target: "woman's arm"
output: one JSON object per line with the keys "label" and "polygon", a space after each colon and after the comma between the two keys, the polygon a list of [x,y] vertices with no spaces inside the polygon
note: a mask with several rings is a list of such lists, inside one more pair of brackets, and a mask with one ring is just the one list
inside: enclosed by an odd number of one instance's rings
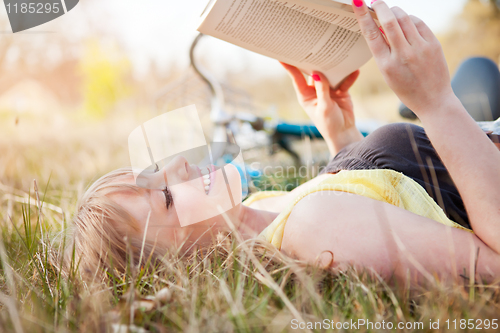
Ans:
{"label": "woman's arm", "polygon": [[390,8],[381,0],[374,2],[373,7],[385,32],[385,38],[371,17],[365,4],[359,0],[353,0],[353,7],[362,31],[374,56],[378,66],[387,82],[404,104],[417,114],[421,120],[428,136],[453,179],[464,201],[475,234],[497,253],[500,253],[500,153],[469,115],[452,90],[446,62],[439,42],[432,32],[420,19],[408,15],[398,7]]}
{"label": "woman's arm", "polygon": [[352,101],[348,91],[359,76],[359,71],[354,72],[345,79],[336,90],[331,88],[327,79],[323,74],[318,72],[312,73],[314,81],[314,85],[308,85],[301,71],[295,67],[287,64],[281,63],[291,76],[297,95],[300,104],[312,120],[325,140],[328,146],[331,155],[335,156],[341,149],[350,144],[364,139],[362,135],[355,125],[355,120]]}
{"label": "woman's arm", "polygon": [[387,280],[395,276],[399,281],[406,282],[408,272],[413,281],[432,280],[436,276],[446,279],[453,277],[458,278],[465,273],[467,278],[471,278],[471,272],[475,271],[476,275],[490,282],[500,276],[500,256],[474,235],[466,231],[446,226],[429,219],[414,214],[398,207],[361,196],[340,192],[323,191],[307,196],[296,205],[287,221],[281,250],[288,255],[315,264],[322,253],[333,253],[334,268],[351,265],[355,267],[373,269]]}

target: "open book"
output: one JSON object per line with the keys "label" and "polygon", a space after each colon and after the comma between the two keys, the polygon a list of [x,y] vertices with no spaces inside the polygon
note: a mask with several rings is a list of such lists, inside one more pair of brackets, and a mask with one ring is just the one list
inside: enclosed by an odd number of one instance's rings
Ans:
{"label": "open book", "polygon": [[341,82],[344,78],[367,62],[372,56],[367,44],[361,33],[349,0],[212,0],[207,7],[202,15],[202,23],[198,26],[198,31],[223,40],[260,54],[273,58],[300,68],[304,73],[309,74],[313,71],[319,71],[326,75],[332,87]]}

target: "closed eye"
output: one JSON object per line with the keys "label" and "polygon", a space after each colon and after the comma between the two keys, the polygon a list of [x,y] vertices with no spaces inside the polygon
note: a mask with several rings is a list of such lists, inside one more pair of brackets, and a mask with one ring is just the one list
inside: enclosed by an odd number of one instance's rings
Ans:
{"label": "closed eye", "polygon": [[168,187],[166,185],[165,189],[162,190],[165,196],[166,200],[166,207],[167,209],[171,207],[173,203],[173,199],[172,194]]}
{"label": "closed eye", "polygon": [[[166,201],[166,207],[168,210],[173,203],[173,199],[172,194],[168,187],[167,186],[161,191],[164,193]],[[154,173],[156,173],[159,171],[159,167],[158,164],[155,164],[155,168]]]}

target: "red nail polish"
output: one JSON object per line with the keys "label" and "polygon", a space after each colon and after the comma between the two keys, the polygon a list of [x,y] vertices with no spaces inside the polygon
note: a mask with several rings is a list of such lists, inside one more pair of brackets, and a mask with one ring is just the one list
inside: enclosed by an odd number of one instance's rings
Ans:
{"label": "red nail polish", "polygon": [[357,7],[362,7],[364,3],[363,0],[353,0],[354,5]]}
{"label": "red nail polish", "polygon": [[319,75],[315,74],[313,74],[312,77],[314,81],[321,81],[321,79]]}
{"label": "red nail polish", "polygon": [[372,0],[371,3],[372,4],[378,0]]}
{"label": "red nail polish", "polygon": [[[382,27],[379,27],[379,29],[384,36],[385,36],[385,33]],[[376,1],[377,0],[375,0],[375,1]]]}

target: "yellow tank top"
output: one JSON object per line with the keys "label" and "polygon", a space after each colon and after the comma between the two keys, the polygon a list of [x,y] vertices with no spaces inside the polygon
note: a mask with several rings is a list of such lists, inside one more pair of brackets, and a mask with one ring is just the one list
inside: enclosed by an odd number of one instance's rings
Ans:
{"label": "yellow tank top", "polygon": [[[320,191],[340,191],[360,195],[394,205],[421,216],[429,218],[442,224],[473,232],[448,219],[444,212],[420,185],[413,180],[398,172],[391,170],[366,170],[344,171],[331,175],[315,186],[297,194],[297,196],[261,234],[259,238],[265,239],[280,250],[284,229],[288,218],[296,204],[307,195]],[[243,204],[248,205],[262,199],[283,195],[288,192],[259,192],[250,196]]]}

